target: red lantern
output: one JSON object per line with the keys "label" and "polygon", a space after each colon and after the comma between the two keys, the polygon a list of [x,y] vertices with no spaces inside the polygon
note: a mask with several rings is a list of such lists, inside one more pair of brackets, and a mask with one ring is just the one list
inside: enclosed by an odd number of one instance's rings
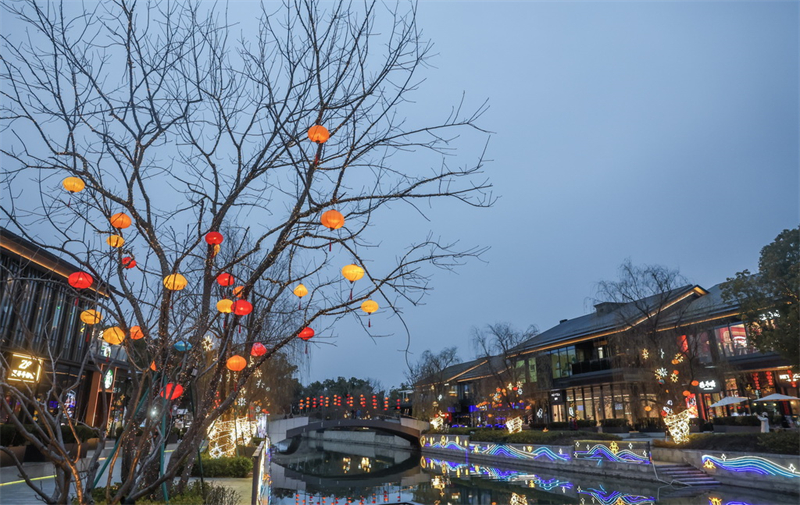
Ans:
{"label": "red lantern", "polygon": [[305,327],[299,334],[298,337],[303,340],[307,341],[312,338],[315,334],[314,330],[309,327]]}
{"label": "red lantern", "polygon": [[247,315],[251,313],[253,309],[253,307],[251,303],[245,300],[238,300],[233,303],[232,308],[233,313],[239,316],[243,316]]}
{"label": "red lantern", "polygon": [[234,284],[235,280],[234,276],[228,273],[222,273],[217,276],[216,280],[218,284],[225,287],[230,286]]}
{"label": "red lantern", "polygon": [[183,393],[184,389],[181,385],[172,383],[168,383],[162,391],[161,396],[169,400],[174,400],[180,397]]}
{"label": "red lantern", "polygon": [[251,349],[251,355],[257,357],[266,354],[267,350],[267,349],[263,344],[256,342],[258,343],[254,343]]}
{"label": "red lantern", "polygon": [[127,256],[122,258],[121,262],[124,268],[129,269],[133,268],[137,265],[136,260],[131,257]]}
{"label": "red lantern", "polygon": [[220,233],[215,231],[213,232],[209,232],[205,237],[205,241],[210,245],[218,245],[222,243],[224,239],[223,235]]}
{"label": "red lantern", "polygon": [[75,272],[68,277],[68,283],[73,287],[77,289],[85,289],[89,287],[93,282],[93,278],[88,273],[84,272]]}

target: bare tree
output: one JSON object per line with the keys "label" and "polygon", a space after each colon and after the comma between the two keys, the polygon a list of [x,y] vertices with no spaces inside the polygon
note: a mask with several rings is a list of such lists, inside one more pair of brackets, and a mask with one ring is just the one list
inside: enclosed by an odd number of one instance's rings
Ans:
{"label": "bare tree", "polygon": [[526,390],[527,374],[524,360],[520,360],[513,350],[518,346],[538,334],[538,329],[533,325],[521,332],[508,323],[503,322],[488,325],[484,328],[472,327],[472,342],[478,359],[485,359],[487,368],[490,375],[488,394],[494,402],[510,409],[521,399]]}
{"label": "bare tree", "polygon": [[434,353],[429,350],[424,351],[417,362],[409,367],[406,376],[410,384],[414,386],[414,396],[413,407],[415,416],[422,418],[430,418],[447,407],[446,400],[449,387],[446,383],[448,377],[448,368],[459,363],[457,348],[453,346],[444,349],[438,353]]}
{"label": "bare tree", "polygon": [[[369,230],[382,207],[401,201],[422,212],[420,204],[448,198],[479,207],[491,205],[490,185],[482,177],[483,157],[457,168],[448,160],[459,134],[485,134],[474,125],[485,106],[465,114],[458,105],[438,124],[418,124],[403,116],[431,50],[416,26],[414,5],[407,10],[370,2],[358,7],[342,2],[321,7],[315,0],[289,0],[273,14],[262,7],[257,28],[233,42],[233,24],[225,13],[203,3],[132,2],[125,0],[98,4],[92,11],[73,5],[24,0],[4,3],[4,10],[23,28],[2,36],[3,214],[10,227],[34,243],[79,265],[95,279],[97,291],[82,295],[103,317],[101,324],[121,328],[125,335],[139,325],[145,338],[120,343],[131,372],[121,445],[126,447],[121,486],[115,490],[105,481],[108,503],[167,494],[179,467],[191,468],[198,446],[212,424],[234,405],[239,391],[263,363],[294,342],[305,327],[328,328],[373,297],[392,310],[400,300],[416,304],[428,288],[428,265],[449,269],[482,252],[479,248],[462,249],[428,235],[410,244],[393,265],[369,261],[377,237]],[[162,450],[171,423],[168,383],[197,393],[195,420],[166,464]],[[85,469],[56,465],[58,490],[42,500],[58,504],[75,483],[78,503],[89,503],[99,469],[96,459]],[[248,354],[255,341],[269,349],[238,373],[225,368],[229,357]],[[252,305],[252,313],[217,311],[219,298],[235,299],[235,294]],[[207,233],[239,228],[242,239],[218,244],[206,243]],[[331,208],[343,213],[345,224],[339,229],[321,227],[320,215]],[[339,273],[348,262],[363,269],[363,280],[347,286]],[[66,176],[82,179],[86,190],[70,195],[59,190]],[[44,453],[51,462],[62,461],[60,442],[50,438]],[[307,133],[313,125],[324,125],[331,136],[310,141]],[[21,391],[17,398],[31,410],[41,409],[41,401]],[[222,272],[236,276],[236,286],[222,286],[215,281]],[[23,429],[22,435],[33,444],[42,443],[43,433]],[[186,289],[176,290],[169,277],[177,273],[186,278]],[[309,289],[299,305],[292,291],[301,282]],[[130,217],[130,228],[108,219],[119,212]],[[208,336],[217,340],[212,353],[203,347]],[[419,169],[393,160],[417,159]],[[119,450],[110,459],[110,468],[119,463]],[[2,381],[0,398],[12,388]],[[74,424],[70,417],[50,422]],[[187,469],[176,490],[186,484]]]}

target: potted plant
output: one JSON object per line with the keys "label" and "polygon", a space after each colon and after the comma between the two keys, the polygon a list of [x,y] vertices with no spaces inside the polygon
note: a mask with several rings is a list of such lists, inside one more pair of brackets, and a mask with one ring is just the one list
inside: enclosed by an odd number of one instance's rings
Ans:
{"label": "potted plant", "polygon": [[[18,433],[15,425],[9,424],[0,424],[0,446],[4,447],[12,453],[19,461],[23,461],[26,450],[26,445],[25,441]],[[14,465],[14,458],[5,451],[0,451],[0,467],[10,466]]]}
{"label": "potted plant", "polygon": [[749,432],[756,433],[760,432],[760,420],[755,416],[726,416],[724,417],[717,417],[713,419],[714,431],[720,433],[745,433]]}

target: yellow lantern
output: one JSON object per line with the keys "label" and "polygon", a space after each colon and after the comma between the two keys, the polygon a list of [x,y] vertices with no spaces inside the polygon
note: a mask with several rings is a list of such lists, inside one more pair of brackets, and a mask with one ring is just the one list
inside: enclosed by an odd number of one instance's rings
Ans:
{"label": "yellow lantern", "polygon": [[378,303],[372,300],[366,300],[361,304],[361,308],[365,313],[370,314],[376,312],[379,308],[379,307]]}
{"label": "yellow lantern", "polygon": [[123,213],[116,213],[109,218],[109,221],[112,227],[118,229],[123,229],[128,228],[131,224],[131,218],[127,214]]}
{"label": "yellow lantern", "polygon": [[232,309],[233,301],[229,299],[222,299],[217,302],[216,306],[218,311],[222,313],[231,313]]}
{"label": "yellow lantern", "polygon": [[118,235],[110,235],[107,239],[106,241],[109,246],[116,248],[122,247],[125,242],[124,238]]}
{"label": "yellow lantern", "polygon": [[91,325],[99,323],[102,319],[102,314],[97,311],[89,309],[90,310],[85,310],[80,314],[80,318],[82,322],[86,324]]}
{"label": "yellow lantern", "polygon": [[297,285],[297,286],[293,291],[294,294],[300,298],[304,297],[308,294],[308,290],[302,283]]}
{"label": "yellow lantern", "polygon": [[67,177],[61,182],[66,191],[73,193],[77,193],[81,191],[85,188],[85,184],[83,180],[77,177]]}
{"label": "yellow lantern", "polygon": [[354,264],[344,266],[341,271],[343,276],[352,283],[362,278],[365,273],[364,269]]}
{"label": "yellow lantern", "polygon": [[118,327],[112,327],[107,329],[103,333],[103,339],[107,342],[112,345],[117,345],[121,344],[125,340],[125,335],[124,330]]}
{"label": "yellow lantern", "polygon": [[188,282],[185,277],[180,274],[176,273],[167,276],[164,278],[163,283],[166,289],[174,291],[179,291],[183,289],[187,286]]}

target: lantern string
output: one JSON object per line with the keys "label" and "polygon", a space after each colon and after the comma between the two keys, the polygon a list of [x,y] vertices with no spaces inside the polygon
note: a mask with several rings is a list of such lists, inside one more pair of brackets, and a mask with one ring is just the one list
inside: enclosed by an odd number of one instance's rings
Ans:
{"label": "lantern string", "polygon": [[353,290],[352,286],[350,292],[349,300],[352,301]]}

